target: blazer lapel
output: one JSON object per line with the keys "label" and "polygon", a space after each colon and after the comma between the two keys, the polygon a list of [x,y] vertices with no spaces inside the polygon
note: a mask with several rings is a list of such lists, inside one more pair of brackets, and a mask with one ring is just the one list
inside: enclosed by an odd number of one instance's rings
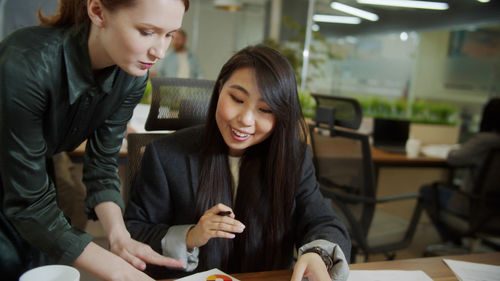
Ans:
{"label": "blazer lapel", "polygon": [[192,195],[193,195],[194,200],[196,200],[196,196],[199,186],[200,166],[200,158],[198,153],[193,153],[188,155],[188,160],[189,170],[191,174],[189,177],[191,180],[190,184],[191,184]]}

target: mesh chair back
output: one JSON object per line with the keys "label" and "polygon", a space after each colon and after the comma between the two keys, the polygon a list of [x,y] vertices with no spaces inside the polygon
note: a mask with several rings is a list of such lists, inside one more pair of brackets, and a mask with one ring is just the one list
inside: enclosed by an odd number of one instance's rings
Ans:
{"label": "mesh chair back", "polygon": [[471,231],[477,231],[500,235],[500,179],[500,148],[496,148],[491,150],[484,162],[479,169],[476,182],[474,186],[470,209],[471,215],[470,219]]}
{"label": "mesh chair back", "polygon": [[141,167],[141,162],[145,147],[148,143],[154,140],[166,135],[166,133],[132,133],[127,135],[128,151],[128,168],[127,183],[124,187],[123,193],[124,201],[127,202],[132,187],[135,181],[136,175]]}
{"label": "mesh chair back", "polygon": [[214,85],[214,81],[208,80],[156,77],[151,77],[152,91],[152,99],[151,108],[145,126],[146,130],[150,131],[159,130],[176,130],[199,124],[204,123],[206,116],[210,99]]}
{"label": "mesh chair back", "polygon": [[[329,131],[317,127],[310,130],[314,156],[314,161],[318,181],[325,187],[331,188],[335,191],[340,202],[335,202],[334,208],[348,208],[350,212],[342,211],[336,213],[343,215],[347,213],[355,216],[349,219],[356,221],[360,231],[359,235],[365,237],[370,227],[373,217],[375,209],[375,202],[363,202],[356,200],[349,200],[349,195],[361,196],[375,200],[376,190],[376,186],[374,182],[374,173],[368,136],[366,135],[335,129],[331,136]],[[340,199],[339,194],[344,195]],[[355,231],[351,229],[351,233]]]}
{"label": "mesh chair back", "polygon": [[[342,216],[350,216],[343,219],[349,222],[350,233],[353,237],[353,243],[359,243],[361,248],[367,248],[366,238],[372,222],[375,211],[375,203],[376,187],[374,177],[374,172],[368,135],[358,133],[354,131],[340,128],[358,129],[362,118],[361,108],[357,100],[346,98],[340,98],[332,96],[324,96],[313,94],[317,102],[316,114],[314,118],[315,126],[311,127],[310,133],[317,179],[321,184],[322,191],[325,196],[334,199],[334,208],[339,208],[338,213]],[[368,199],[364,201],[348,199],[350,195],[362,197]]]}
{"label": "mesh chair back", "polygon": [[398,200],[418,199],[418,194],[405,194],[383,198],[376,198],[376,184],[370,145],[368,135],[360,133],[349,129],[358,129],[363,115],[359,103],[353,99],[332,97],[328,96],[323,100],[316,95],[318,108],[314,120],[316,125],[311,127],[310,134],[315,166],[321,191],[325,197],[332,199],[334,208],[338,209],[340,215],[344,217],[350,231],[353,246],[351,257],[355,257],[356,251],[362,250],[367,260],[370,253],[385,253],[388,258],[395,257],[388,252],[406,248],[412,240],[422,209],[421,205],[418,201],[410,221],[399,235],[394,236],[390,240],[376,241],[368,237],[373,229],[372,225],[375,215],[375,207],[377,203],[385,203]]}
{"label": "mesh chair back", "polygon": [[[334,125],[352,129],[358,129],[362,120],[362,110],[360,104],[356,99],[318,94],[311,94],[316,102],[316,115],[314,121],[326,124],[326,125]],[[333,124],[328,123],[333,121]]]}

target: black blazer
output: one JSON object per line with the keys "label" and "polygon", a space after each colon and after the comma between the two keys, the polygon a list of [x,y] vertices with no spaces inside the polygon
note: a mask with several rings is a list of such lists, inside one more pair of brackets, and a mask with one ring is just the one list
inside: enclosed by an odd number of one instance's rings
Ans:
{"label": "black blazer", "polygon": [[[195,211],[196,196],[199,183],[200,162],[203,126],[198,126],[182,130],[150,143],[146,148],[142,162],[142,167],[132,188],[132,194],[127,206],[125,216],[126,225],[133,238],[150,245],[155,251],[162,253],[161,240],[172,225],[196,224]],[[292,217],[296,219],[293,224],[297,248],[313,240],[322,239],[330,241],[339,245],[344,253],[348,262],[351,246],[349,236],[343,223],[333,211],[330,201],[325,199],[321,194],[315,176],[315,171],[312,163],[311,152],[308,147],[302,166],[302,176],[295,198],[292,210]],[[189,273],[171,271],[164,268],[158,270],[161,274],[154,274],[157,270],[152,270],[153,266],[148,265],[147,272],[157,278],[173,277],[185,275]],[[291,264],[293,256],[289,258]]]}

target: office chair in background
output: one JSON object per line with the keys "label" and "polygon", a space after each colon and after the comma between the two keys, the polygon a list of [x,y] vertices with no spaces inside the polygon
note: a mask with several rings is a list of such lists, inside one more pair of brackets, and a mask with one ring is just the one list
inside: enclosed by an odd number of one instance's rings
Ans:
{"label": "office chair in background", "polygon": [[[152,103],[145,126],[146,131],[173,131],[188,127],[204,123],[205,121],[210,99],[215,82],[210,80],[157,77],[151,77],[152,91]],[[123,192],[125,203],[131,191],[129,187],[133,186],[137,172],[140,170],[143,153],[146,145],[150,142],[167,134],[167,132],[160,133],[133,133],[128,135],[128,175],[127,184]]]}
{"label": "office chair in background", "polygon": [[147,131],[164,130],[175,130],[203,123],[206,117],[209,102],[215,82],[210,80],[158,77],[151,77],[152,91],[152,103],[145,127]]}
{"label": "office chair in background", "polygon": [[440,228],[449,235],[441,235],[443,242],[456,241],[461,241],[465,238],[469,238],[472,242],[466,248],[464,244],[460,247],[451,247],[447,244],[441,245],[433,245],[429,246],[425,254],[427,256],[435,256],[447,254],[460,253],[464,254],[474,252],[478,242],[480,242],[500,252],[500,245],[491,238],[500,238],[500,148],[495,148],[490,150],[486,159],[479,168],[470,191],[462,191],[459,187],[449,183],[434,183],[431,188],[444,188],[449,189],[458,194],[466,201],[465,206],[469,205],[468,215],[459,215],[438,206],[437,206],[435,218],[433,222],[437,228]]}
{"label": "office chair in background", "polygon": [[[351,262],[355,262],[356,255],[361,252],[367,262],[371,254],[384,253],[388,259],[392,259],[396,256],[393,252],[407,247],[412,241],[422,210],[418,194],[405,194],[382,198],[375,197],[377,192],[369,139],[368,135],[362,134],[355,131],[360,125],[362,118],[362,112],[358,101],[354,99],[313,94],[317,104],[316,115],[313,120],[315,124],[309,127],[315,167],[320,188],[324,196],[332,200],[333,206],[346,223],[350,232],[353,246],[351,256]],[[374,222],[374,218],[379,218],[382,211],[377,211],[377,204],[410,199],[418,201],[416,205],[409,223],[399,217],[387,214],[383,220]],[[404,231],[396,232],[391,221],[386,218],[389,216],[405,224]],[[401,224],[396,228],[401,231]]]}

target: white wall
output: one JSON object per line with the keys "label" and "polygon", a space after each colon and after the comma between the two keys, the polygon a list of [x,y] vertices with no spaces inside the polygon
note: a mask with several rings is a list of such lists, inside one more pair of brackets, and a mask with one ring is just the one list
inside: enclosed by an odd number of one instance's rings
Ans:
{"label": "white wall", "polygon": [[[195,1],[191,1],[191,6],[184,18],[183,27],[190,36],[194,31],[195,25],[198,20],[199,35],[197,49],[193,50],[197,55],[200,61],[204,74],[205,79],[210,79],[215,80],[223,64],[238,50],[248,45],[260,43],[264,40],[264,32],[265,16],[264,5],[254,4],[245,4],[245,8],[237,12],[230,12],[216,9],[213,5],[213,1],[201,0],[199,6],[196,5]],[[199,20],[195,18],[197,6],[200,8],[199,15]],[[190,48],[194,38],[188,37],[188,47]]]}
{"label": "white wall", "polygon": [[398,34],[387,34],[385,35],[341,38],[328,38],[328,43],[331,51],[342,59],[336,60],[329,60],[317,69],[312,69],[310,73],[323,73],[322,77],[314,79],[308,86],[312,92],[328,93],[338,95],[377,95],[389,98],[397,98],[404,94],[407,88],[415,58],[417,36],[412,36],[406,41],[401,41]]}
{"label": "white wall", "polygon": [[472,89],[461,89],[445,87],[445,70],[448,57],[448,51],[450,31],[435,31],[433,32],[425,32],[420,34],[420,42],[418,50],[416,65],[412,80],[411,94],[417,99],[424,99],[437,100],[451,102],[474,104],[478,106],[484,104],[488,97],[488,93],[484,90]]}

